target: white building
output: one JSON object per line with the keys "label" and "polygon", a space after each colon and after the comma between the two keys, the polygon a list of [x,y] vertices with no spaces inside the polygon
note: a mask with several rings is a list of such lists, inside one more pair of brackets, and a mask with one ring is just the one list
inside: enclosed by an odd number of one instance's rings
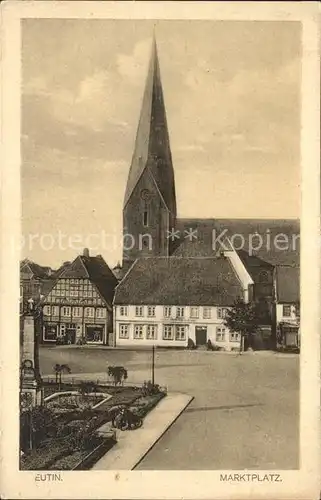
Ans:
{"label": "white building", "polygon": [[240,349],[240,334],[229,331],[224,322],[226,312],[234,303],[237,297],[247,301],[251,282],[248,276],[243,276],[243,284],[229,257],[221,256],[213,258],[144,258],[136,261],[116,289],[114,300],[114,328],[116,345],[146,346],[187,347],[190,338],[196,346],[206,345],[209,339],[213,345],[225,350]]}

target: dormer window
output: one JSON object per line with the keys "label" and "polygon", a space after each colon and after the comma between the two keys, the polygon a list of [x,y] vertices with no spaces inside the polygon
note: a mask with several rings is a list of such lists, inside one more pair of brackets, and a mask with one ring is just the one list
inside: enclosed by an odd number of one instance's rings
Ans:
{"label": "dormer window", "polygon": [[259,274],[259,282],[262,283],[268,283],[269,281],[269,273],[266,271],[261,271]]}

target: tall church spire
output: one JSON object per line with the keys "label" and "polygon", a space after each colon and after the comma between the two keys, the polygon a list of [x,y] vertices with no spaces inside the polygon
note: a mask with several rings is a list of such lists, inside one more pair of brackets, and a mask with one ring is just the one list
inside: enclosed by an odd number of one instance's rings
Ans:
{"label": "tall church spire", "polygon": [[147,77],[143,98],[139,122],[136,137],[135,146],[127,183],[124,202],[125,208],[136,187],[139,180],[145,169],[148,169],[162,197],[167,208],[175,218],[176,214],[176,202],[174,176],[164,100],[161,79],[156,41],[154,33]]}

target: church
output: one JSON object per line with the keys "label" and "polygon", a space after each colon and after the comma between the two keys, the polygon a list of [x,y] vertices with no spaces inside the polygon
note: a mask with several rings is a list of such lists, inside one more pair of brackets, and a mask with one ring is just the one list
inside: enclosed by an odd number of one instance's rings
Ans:
{"label": "church", "polygon": [[[133,154],[126,187],[123,206],[123,262],[113,270],[119,281],[114,295],[114,333],[115,345],[130,345],[187,346],[190,341],[197,345],[205,345],[208,341],[226,350],[238,349],[239,343],[238,335],[227,331],[223,324],[226,311],[239,298],[248,301],[256,301],[262,303],[262,333],[259,340],[260,348],[269,348],[275,346],[278,329],[276,314],[276,297],[283,295],[277,288],[276,269],[280,267],[299,269],[299,220],[281,219],[215,219],[186,219],[178,217],[175,189],[175,178],[156,41],[153,40],[152,49]],[[287,247],[270,244],[281,234],[289,237]],[[255,238],[269,237],[269,245],[251,245]]]}

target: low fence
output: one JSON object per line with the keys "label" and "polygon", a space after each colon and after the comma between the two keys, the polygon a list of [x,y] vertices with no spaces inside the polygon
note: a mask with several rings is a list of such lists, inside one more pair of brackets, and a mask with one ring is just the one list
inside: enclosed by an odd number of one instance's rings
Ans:
{"label": "low fence", "polygon": [[[82,378],[77,378],[71,377],[69,378],[65,378],[61,383],[62,387],[67,385],[74,386],[78,386],[82,383],[94,383],[98,386],[102,387],[106,386],[111,387],[109,386],[120,387],[127,387],[125,386],[131,387],[135,386],[138,387],[142,387],[144,384],[144,382],[124,381],[120,384],[115,385],[112,379],[95,379],[86,377]],[[49,376],[42,376],[43,385],[59,385],[59,382],[56,381],[55,377]]]}

